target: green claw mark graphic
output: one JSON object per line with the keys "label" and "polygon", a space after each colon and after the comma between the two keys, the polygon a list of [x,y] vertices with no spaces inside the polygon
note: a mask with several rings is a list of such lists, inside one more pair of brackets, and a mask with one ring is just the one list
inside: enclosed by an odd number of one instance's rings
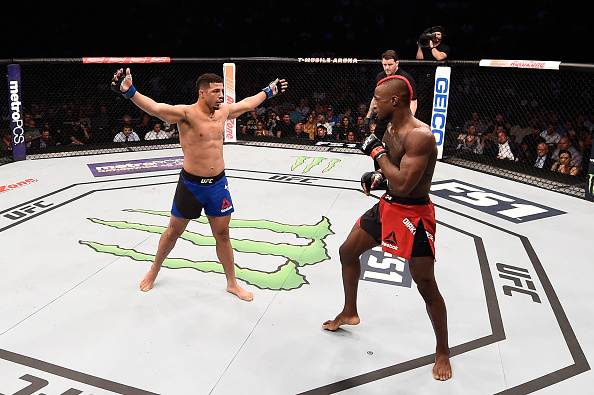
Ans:
{"label": "green claw mark graphic", "polygon": [[[243,253],[252,253],[276,256],[285,258],[286,262],[275,271],[271,273],[236,267],[236,277],[262,289],[283,290],[295,289],[308,282],[298,271],[298,267],[315,264],[329,259],[324,239],[329,235],[334,234],[330,229],[330,222],[325,216],[315,225],[288,225],[266,220],[230,220],[230,228],[244,228],[269,230],[278,233],[290,233],[295,235],[299,238],[310,239],[310,243],[306,245],[297,245],[285,243],[274,243],[262,241],[231,239],[231,244],[234,250]],[[118,256],[129,257],[135,260],[153,262],[154,255],[144,254],[134,250],[114,245],[105,245],[94,242],[82,240],[78,243],[89,246],[98,252],[109,253]],[[167,258],[162,265],[169,268],[192,268],[205,272],[212,272],[223,273],[222,266],[217,262],[196,261],[180,258]],[[93,218],[88,219],[94,223],[118,229],[129,229],[158,234],[163,233],[167,227],[156,225],[149,225],[124,221],[110,221]],[[180,238],[200,246],[215,246],[215,238],[186,230]],[[169,217],[170,213],[166,211],[141,210],[130,209],[124,211]],[[201,223],[208,223],[207,218],[201,217],[193,221]]]}
{"label": "green claw mark graphic", "polygon": [[[314,167],[318,165],[325,160],[329,160],[329,165],[321,172],[324,173],[330,171],[337,163],[341,161],[340,159],[330,159],[322,157],[314,157],[312,163],[305,167],[302,173],[306,173],[310,171]],[[306,156],[298,156],[295,162],[291,168],[291,171],[293,171],[307,160],[313,158]]]}
{"label": "green claw mark graphic", "polygon": [[[308,283],[304,276],[298,273],[295,263],[287,260],[285,264],[281,265],[275,272],[266,272],[237,267],[235,268],[236,278],[262,289],[279,290],[289,290],[298,288]],[[98,252],[106,253],[122,257],[128,257],[136,261],[153,262],[155,256],[142,253],[135,250],[122,248],[116,245],[105,245],[89,241],[80,240],[79,243],[88,246]],[[163,263],[163,267],[173,269],[188,268],[192,268],[206,273],[211,272],[224,274],[224,270],[222,266],[219,262],[207,261],[196,262],[181,258],[166,258]]]}

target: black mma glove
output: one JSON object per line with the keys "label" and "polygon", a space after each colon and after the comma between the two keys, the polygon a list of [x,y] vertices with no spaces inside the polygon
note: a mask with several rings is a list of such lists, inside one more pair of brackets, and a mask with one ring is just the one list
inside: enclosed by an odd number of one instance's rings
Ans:
{"label": "black mma glove", "polygon": [[377,160],[382,156],[387,154],[387,150],[379,139],[374,134],[370,134],[363,142],[360,148],[365,154],[369,155],[372,159]]}
{"label": "black mma glove", "polygon": [[[122,68],[114,73],[110,86],[113,91],[121,94],[127,99],[131,98],[136,92],[135,88],[132,84],[127,91],[123,92],[123,84],[126,78],[130,79],[132,82],[132,78],[131,74],[126,75]],[[122,71],[118,78],[118,71]]]}
{"label": "black mma glove", "polygon": [[374,181],[377,181],[377,185],[373,190],[382,189],[386,189],[386,180],[384,176],[381,172],[377,171],[367,172],[362,175],[361,180],[361,184],[364,190],[371,191],[372,189],[371,186]]}

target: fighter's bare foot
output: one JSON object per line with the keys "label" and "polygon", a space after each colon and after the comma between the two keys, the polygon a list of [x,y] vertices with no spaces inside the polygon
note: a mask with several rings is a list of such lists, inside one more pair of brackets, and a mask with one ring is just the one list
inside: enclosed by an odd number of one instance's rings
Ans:
{"label": "fighter's bare foot", "polygon": [[140,284],[140,287],[141,291],[146,292],[152,289],[160,268],[158,267],[151,266],[150,270],[146,273],[143,279]]}
{"label": "fighter's bare foot", "polygon": [[357,325],[360,323],[360,319],[357,315],[351,316],[341,313],[333,320],[329,320],[323,323],[322,327],[326,330],[333,331],[337,330],[341,325]]}
{"label": "fighter's bare foot", "polygon": [[238,285],[237,284],[232,286],[228,285],[227,288],[227,292],[234,294],[244,301],[252,301],[253,299],[253,293],[250,292],[245,290]]}
{"label": "fighter's bare foot", "polygon": [[436,356],[435,364],[432,370],[433,375],[434,379],[442,381],[446,381],[452,377],[452,370],[449,358],[449,356],[445,355]]}

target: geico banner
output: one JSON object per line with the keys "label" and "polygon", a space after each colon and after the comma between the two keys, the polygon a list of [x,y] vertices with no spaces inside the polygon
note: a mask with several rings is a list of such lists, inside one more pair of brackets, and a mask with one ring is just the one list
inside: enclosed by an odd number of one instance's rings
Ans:
{"label": "geico banner", "polygon": [[[225,103],[230,104],[235,103],[235,88],[236,84],[235,71],[235,63],[224,63],[223,67],[225,99]],[[237,142],[236,125],[237,119],[227,119],[225,125],[225,129],[224,138],[226,142]]]}
{"label": "geico banner", "polygon": [[12,151],[14,160],[20,160],[25,159],[26,154],[24,128],[22,112],[21,93],[21,72],[20,65],[11,64],[7,66],[8,93],[10,122],[10,127],[12,134]]}
{"label": "geico banner", "polygon": [[432,104],[431,129],[436,139],[438,154],[437,158],[441,160],[443,153],[443,144],[444,144],[448,104],[450,88],[450,81],[451,67],[446,66],[436,68],[434,90],[434,95]]}

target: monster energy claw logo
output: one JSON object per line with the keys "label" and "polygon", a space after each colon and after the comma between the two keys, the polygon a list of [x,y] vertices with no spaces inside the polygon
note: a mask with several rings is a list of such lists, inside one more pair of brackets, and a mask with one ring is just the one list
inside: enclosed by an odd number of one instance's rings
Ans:
{"label": "monster energy claw logo", "polygon": [[[329,235],[334,234],[330,229],[330,222],[325,216],[315,225],[290,225],[264,220],[230,220],[230,228],[262,229],[281,234],[293,234],[298,238],[311,240],[307,245],[300,245],[241,239],[231,239],[231,244],[234,250],[239,252],[282,257],[286,260],[274,272],[268,272],[236,266],[236,278],[262,289],[279,290],[289,290],[296,289],[308,283],[304,275],[300,274],[298,268],[302,266],[312,265],[329,259],[324,239]],[[154,255],[143,253],[131,248],[124,248],[118,245],[107,245],[96,242],[80,240],[80,244],[86,245],[98,252],[129,258],[137,261],[154,262]],[[204,272],[224,273],[222,265],[215,261],[195,261],[185,258],[166,258],[163,263],[163,267],[174,269],[181,268],[191,268]],[[164,233],[166,226],[141,224],[124,221],[108,221],[95,218],[88,218],[94,223],[118,229],[129,229],[158,234]],[[211,236],[206,236],[186,230],[180,238],[199,246],[215,246],[215,239]],[[169,211],[131,210],[124,211],[160,216],[170,216]],[[207,223],[208,219],[201,217],[192,222]]]}
{"label": "monster energy claw logo", "polygon": [[313,159],[311,163],[306,166],[301,173],[306,173],[310,171],[314,167],[326,160],[330,161],[329,162],[326,168],[321,172],[324,173],[330,171],[337,163],[341,161],[340,159],[333,159],[321,157],[298,156],[296,160],[291,169],[293,171],[298,167],[305,163],[309,159]]}

